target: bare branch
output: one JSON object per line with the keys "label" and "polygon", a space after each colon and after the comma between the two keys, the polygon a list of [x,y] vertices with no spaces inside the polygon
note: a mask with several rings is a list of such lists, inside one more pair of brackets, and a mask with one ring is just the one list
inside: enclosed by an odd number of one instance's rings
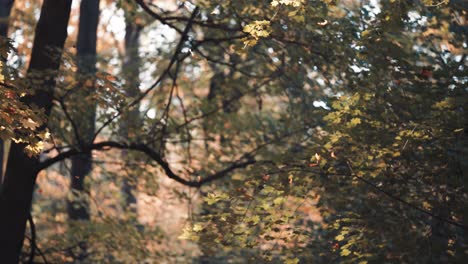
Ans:
{"label": "bare branch", "polygon": [[37,171],[43,170],[57,162],[82,153],[85,151],[98,150],[108,150],[112,148],[138,151],[144,153],[158,164],[164,171],[168,177],[184,185],[192,187],[199,187],[206,183],[210,182],[223,177],[234,170],[247,167],[249,165],[256,163],[256,161],[250,154],[246,154],[242,157],[234,162],[228,167],[197,181],[189,181],[178,175],[172,170],[168,162],[157,152],[149,147],[148,145],[139,143],[127,144],[111,141],[105,141],[90,145],[82,151],[74,149],[62,153],[39,164]]}
{"label": "bare branch", "polygon": [[[154,83],[139,96],[130,103],[124,107],[128,108],[133,106],[137,104],[150,93],[153,89],[159,85],[162,81],[169,73],[176,61],[181,62],[187,57],[185,55],[182,59],[178,59],[180,53],[186,40],[188,39],[188,35],[191,29],[193,19],[197,16],[199,8],[195,8],[191,16],[191,18],[188,22],[182,34],[178,44],[172,57],[169,64],[164,71]],[[94,141],[96,137],[100,134],[100,132],[122,114],[123,107],[122,109],[118,109],[117,113],[106,121],[100,128],[96,131],[92,141]],[[139,0],[135,0],[137,1],[144,3]]]}

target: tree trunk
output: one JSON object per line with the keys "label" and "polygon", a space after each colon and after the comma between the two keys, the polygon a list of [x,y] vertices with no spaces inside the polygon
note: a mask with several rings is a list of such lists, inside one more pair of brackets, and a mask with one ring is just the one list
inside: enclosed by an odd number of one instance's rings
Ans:
{"label": "tree trunk", "polygon": [[[38,157],[28,157],[23,150],[25,144],[12,144],[9,155],[3,188],[0,198],[0,239],[0,258],[3,263],[18,263],[19,258],[24,238],[26,223],[30,210],[39,161]],[[46,115],[49,116],[52,105],[52,94],[58,69],[60,64],[62,50],[67,36],[67,28],[72,0],[45,0],[42,6],[41,14],[36,29],[34,43],[28,73],[28,78],[35,79],[34,83],[39,83],[34,95],[25,97],[25,103],[44,109]],[[46,79],[43,71],[47,71],[48,75]]]}
{"label": "tree trunk", "polygon": [[8,28],[8,21],[11,11],[14,1],[15,0],[0,0],[0,36],[6,37],[7,36]]}
{"label": "tree trunk", "polygon": [[[0,36],[5,37],[7,37],[9,23],[8,22],[13,4],[15,0],[0,0]],[[3,173],[4,155],[5,157],[4,148],[4,142],[1,138],[0,141],[0,192],[1,192],[3,180]]]}
{"label": "tree trunk", "polygon": [[[96,54],[97,32],[99,13],[99,0],[82,0],[80,7],[80,16],[77,47],[78,73],[78,83],[79,87],[76,95],[74,95],[80,102],[84,102],[85,106],[80,109],[86,109],[86,113],[78,110],[75,121],[78,127],[78,132],[83,142],[75,142],[79,144],[90,144],[94,134],[95,126],[95,102],[86,98],[93,92],[92,87],[85,87],[86,80],[90,80],[94,83],[96,68]],[[71,189],[73,194],[83,193],[85,176],[91,172],[92,168],[92,156],[90,152],[85,154],[74,156],[71,160]],[[68,203],[68,213],[71,220],[89,220],[89,208],[87,200],[79,200],[77,196]]]}
{"label": "tree trunk", "polygon": [[[97,32],[99,16],[99,0],[82,0],[80,7],[80,15],[77,45],[78,74],[77,75],[78,85],[76,94],[72,94],[72,100],[80,103],[82,105],[73,107],[75,111],[74,115],[74,121],[77,126],[78,131],[76,131],[80,138],[75,140],[75,143],[80,149],[82,144],[91,144],[94,136],[95,128],[96,105],[95,101],[91,99],[94,92],[94,86],[86,86],[87,83],[95,84],[96,62],[96,54]],[[70,185],[72,198],[68,200],[67,206],[68,214],[70,220],[80,220],[87,221],[90,219],[89,206],[89,201],[85,189],[84,182],[85,178],[92,170],[92,152],[88,152],[71,158],[71,178]],[[88,246],[86,241],[79,241],[79,251],[76,255],[75,261],[83,261],[86,257],[86,253]]]}
{"label": "tree trunk", "polygon": [[[140,84],[139,73],[140,60],[139,53],[139,40],[141,27],[128,19],[126,19],[125,50],[124,63],[123,61],[122,70],[125,81],[125,95],[131,98],[135,98],[140,94],[139,85]],[[139,103],[123,115],[120,127],[120,134],[124,139],[128,140],[135,134],[134,130],[139,128],[141,122],[139,114]],[[132,216],[136,218],[137,211],[136,210],[136,204],[137,200],[134,194],[135,186],[135,181],[124,178],[122,184],[122,192],[125,196],[124,203],[124,209],[128,209]],[[122,156],[124,160],[127,159],[127,152],[123,151]]]}

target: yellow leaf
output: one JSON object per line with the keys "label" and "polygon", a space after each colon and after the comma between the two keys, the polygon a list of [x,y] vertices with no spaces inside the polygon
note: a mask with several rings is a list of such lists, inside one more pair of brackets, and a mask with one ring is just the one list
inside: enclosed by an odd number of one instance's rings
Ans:
{"label": "yellow leaf", "polygon": [[199,240],[199,236],[193,234],[192,232],[192,228],[189,226],[185,226],[187,227],[184,227],[182,234],[177,238],[183,240],[188,240],[197,241]]}
{"label": "yellow leaf", "polygon": [[260,217],[257,215],[253,216],[250,218],[250,222],[251,221],[253,225],[257,225],[260,221]]}
{"label": "yellow leaf", "polygon": [[284,203],[285,199],[286,198],[280,197],[276,197],[278,198],[274,199],[273,203],[276,205],[280,205],[280,204]]}
{"label": "yellow leaf", "polygon": [[351,254],[351,251],[347,249],[343,249],[340,254],[342,256],[347,256]]}
{"label": "yellow leaf", "polygon": [[358,125],[359,124],[361,124],[361,119],[359,118],[352,118],[348,124],[347,126],[350,128],[352,128]]}
{"label": "yellow leaf", "polygon": [[4,75],[2,74],[3,70],[3,65],[1,61],[0,62],[0,82],[3,83],[4,81]]}
{"label": "yellow leaf", "polygon": [[202,225],[200,224],[195,224],[192,229],[193,231],[198,232],[202,231],[203,229]]}
{"label": "yellow leaf", "polygon": [[26,154],[30,157],[36,155],[38,155],[44,148],[44,142],[42,141],[38,141],[37,143],[33,144],[31,144],[25,147]]}
{"label": "yellow leaf", "polygon": [[344,240],[344,236],[340,234],[340,235],[337,236],[336,235],[335,240],[340,241]]}
{"label": "yellow leaf", "polygon": [[279,4],[291,6],[295,7],[299,7],[303,1],[304,0],[273,0],[271,3],[272,6],[275,7],[279,5]]}
{"label": "yellow leaf", "polygon": [[244,45],[247,46],[252,47],[256,45],[258,41],[256,40],[258,39],[252,38],[244,38],[243,41]]}
{"label": "yellow leaf", "polygon": [[423,203],[423,208],[427,210],[431,210],[432,208],[431,204],[425,201]]}
{"label": "yellow leaf", "polygon": [[270,35],[271,31],[270,25],[270,21],[266,20],[258,20],[252,22],[243,27],[243,32],[248,33],[254,38],[257,39],[264,37],[268,37]]}
{"label": "yellow leaf", "polygon": [[286,259],[284,263],[287,264],[297,264],[299,263],[299,259],[297,258],[293,258],[295,259]]}

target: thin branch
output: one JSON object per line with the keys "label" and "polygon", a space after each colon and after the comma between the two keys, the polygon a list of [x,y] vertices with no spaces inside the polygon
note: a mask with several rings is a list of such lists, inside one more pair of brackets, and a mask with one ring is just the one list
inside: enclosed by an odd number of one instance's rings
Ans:
{"label": "thin branch", "polygon": [[30,241],[31,249],[29,256],[29,263],[32,264],[34,263],[34,259],[36,248],[36,231],[34,222],[31,214],[29,214],[28,218],[29,226],[30,224],[31,237]]}
{"label": "thin branch", "polygon": [[[199,115],[191,117],[184,121],[185,122],[176,126],[176,130],[180,129],[196,121],[215,114],[224,108],[222,107],[224,106],[216,106],[216,107]],[[256,93],[258,90],[271,81],[271,79],[265,79],[264,81],[258,84],[250,90],[246,91],[244,95],[251,93]],[[228,105],[230,105],[235,101],[241,99],[237,96],[233,96],[224,102]]]}
{"label": "thin branch", "polygon": [[435,218],[441,221],[460,228],[466,230],[468,230],[468,226],[465,225],[456,221],[451,220],[440,216],[423,209],[409,202],[408,202],[401,198],[392,194],[389,192],[380,188],[375,184],[368,180],[362,177],[357,175],[354,173],[349,161],[347,161],[348,168],[350,169],[351,173],[352,176],[355,177],[362,182],[372,187],[378,191],[384,194],[390,198],[399,202],[415,210],[420,212],[433,218]]}
{"label": "thin branch", "polygon": [[29,259],[28,263],[33,264],[34,262],[34,258],[36,254],[36,250],[38,253],[42,258],[44,263],[47,264],[48,264],[48,262],[44,254],[37,245],[36,240],[36,231],[35,224],[34,222],[31,214],[29,214],[28,218],[29,226],[30,224],[31,237],[25,236],[30,242],[31,248],[30,254],[29,255]]}
{"label": "thin branch", "polygon": [[[192,163],[191,146],[192,140],[191,142],[192,137],[190,132],[189,125],[188,127],[187,125],[185,130],[188,142],[187,147],[187,152],[189,163],[190,164]],[[176,96],[180,102],[180,104],[182,111],[184,119],[184,121],[186,124],[188,120],[187,115],[187,111],[184,105],[182,97],[180,96],[178,87],[176,84]]]}
{"label": "thin branch", "polygon": [[[142,0],[135,0],[136,3],[148,14],[152,17],[159,21],[163,24],[168,26],[173,29],[177,31],[178,33],[183,34],[183,31],[178,28],[172,24],[168,22],[167,21],[164,17],[160,16],[159,14],[155,12]],[[188,23],[192,24],[191,20],[194,20],[192,19],[188,19]]]}
{"label": "thin branch", "polygon": [[80,147],[83,143],[81,139],[78,127],[76,124],[68,111],[66,106],[62,98],[58,98],[57,102],[58,101],[64,113],[66,118],[68,119],[72,126],[73,132],[77,141],[77,142]]}
{"label": "thin branch", "polygon": [[[165,77],[169,74],[172,67],[177,61],[180,62],[184,60],[187,56],[185,56],[181,59],[178,59],[178,57],[186,40],[188,39],[188,34],[191,29],[193,20],[197,15],[199,10],[197,6],[193,12],[182,34],[178,44],[172,57],[169,64],[164,71],[154,83],[139,96],[125,107],[129,108],[137,104],[144,98],[156,87],[160,84]],[[117,113],[106,121],[95,133],[92,141],[94,141],[98,135],[102,132],[102,130],[106,127],[118,117],[122,114],[122,108],[118,109]],[[144,2],[140,0],[135,0],[142,3]]]}
{"label": "thin branch", "polygon": [[59,161],[78,155],[86,151],[97,150],[108,150],[112,148],[119,149],[124,149],[138,151],[144,153],[158,164],[164,171],[168,177],[184,185],[192,187],[199,187],[206,183],[219,179],[236,169],[244,168],[257,162],[249,153],[244,155],[239,159],[235,161],[229,166],[217,172],[199,180],[200,181],[189,181],[176,174],[170,167],[169,163],[157,152],[149,147],[145,144],[137,143],[139,144],[124,144],[112,141],[105,141],[89,145],[81,151],[75,149],[64,152],[54,157],[40,163],[36,170],[39,171],[44,169]]}

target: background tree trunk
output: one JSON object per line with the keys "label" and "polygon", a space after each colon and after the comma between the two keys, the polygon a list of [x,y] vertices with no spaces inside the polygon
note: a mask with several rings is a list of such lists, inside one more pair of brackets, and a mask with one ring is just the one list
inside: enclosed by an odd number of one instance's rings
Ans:
{"label": "background tree trunk", "polygon": [[[99,0],[82,0],[80,7],[80,15],[77,45],[77,66],[78,70],[77,79],[77,92],[72,95],[72,100],[83,104],[78,107],[73,107],[76,111],[74,117],[74,121],[77,126],[79,138],[74,140],[79,149],[84,144],[91,144],[94,136],[95,128],[96,104],[92,96],[94,92],[94,85],[89,87],[88,83],[94,84],[96,71],[96,54],[97,32],[99,17]],[[89,201],[85,192],[85,187],[84,182],[85,178],[92,170],[92,152],[87,152],[71,158],[71,175],[70,186],[72,198],[68,200],[67,207],[68,215],[70,220],[82,220],[87,221],[90,219],[89,206]],[[86,253],[88,246],[86,241],[79,241],[79,251],[74,261],[83,261],[86,257]]]}
{"label": "background tree trunk", "polygon": [[[142,27],[136,24],[126,17],[125,50],[124,61],[122,67],[122,72],[125,80],[124,93],[130,98],[136,98],[140,93],[139,86],[140,82],[139,75],[139,68],[141,61],[139,54],[139,40]],[[131,139],[135,134],[134,130],[139,128],[141,121],[139,109],[139,104],[136,105],[122,116],[122,120],[120,126],[120,136],[126,140]],[[135,191],[136,180],[124,178],[122,182],[122,192],[124,196],[124,209],[128,209],[132,216],[136,218],[137,212],[136,207],[137,199],[133,192]],[[124,150],[121,155],[125,161],[128,157],[128,153]]]}
{"label": "background tree trunk", "polygon": [[[0,198],[0,239],[0,256],[2,263],[17,263],[23,243],[26,224],[30,210],[34,185],[38,171],[36,166],[40,163],[38,157],[28,157],[24,151],[24,144],[12,144],[9,155],[3,188]],[[55,79],[60,63],[62,50],[67,36],[67,28],[71,7],[72,0],[45,0],[42,6],[41,14],[36,29],[34,43],[28,73],[29,78],[36,78],[35,83],[40,82],[38,86],[42,89],[36,89],[36,93],[32,96],[25,97],[25,102],[30,105],[35,105],[44,110],[47,117],[52,107],[52,94],[55,83]],[[44,71],[48,72],[47,81],[44,75]]]}
{"label": "background tree trunk", "polygon": [[0,0],[0,36],[6,37],[7,36],[8,28],[9,24],[8,21],[11,11],[12,7],[14,3],[14,0]]}
{"label": "background tree trunk", "polygon": [[[79,111],[76,116],[75,122],[78,126],[78,133],[82,142],[75,142],[78,144],[90,144],[94,134],[95,126],[95,111],[96,105],[92,100],[88,100],[93,91],[93,87],[85,87],[86,80],[90,80],[94,83],[96,68],[96,53],[97,31],[99,16],[99,0],[82,0],[80,7],[80,16],[77,47],[78,73],[78,92],[74,96],[81,102],[85,104],[81,109],[87,109],[84,111]],[[92,168],[92,157],[90,152],[85,154],[74,156],[71,160],[71,189],[74,194],[83,192],[85,176],[91,172]],[[79,198],[68,202],[68,213],[71,220],[89,220],[89,209],[86,201],[79,201]]]}

